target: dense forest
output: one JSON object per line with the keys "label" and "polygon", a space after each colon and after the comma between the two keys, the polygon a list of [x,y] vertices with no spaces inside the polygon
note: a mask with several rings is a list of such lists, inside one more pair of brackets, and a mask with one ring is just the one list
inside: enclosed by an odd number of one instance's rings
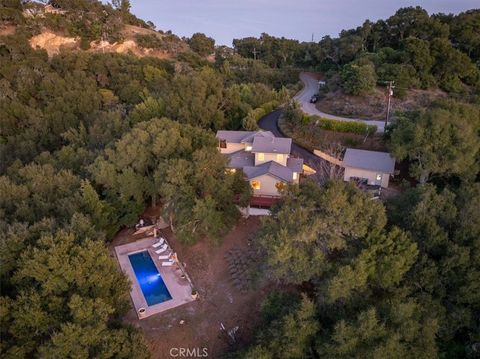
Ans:
{"label": "dense forest", "polygon": [[[32,19],[22,17],[22,3],[14,1],[7,7],[0,8],[3,20],[16,26],[16,34],[0,37],[0,69],[1,173],[0,182],[1,232],[0,236],[1,270],[1,357],[113,357],[136,358],[149,356],[140,333],[116,320],[128,307],[129,284],[108,253],[105,244],[120,227],[134,225],[147,204],[160,200],[167,216],[179,237],[190,242],[206,237],[216,240],[235,222],[239,214],[233,200],[248,200],[249,189],[241,176],[225,174],[225,159],[217,152],[214,131],[221,128],[238,129],[245,123],[256,127],[255,116],[265,107],[270,110],[288,98],[290,91],[283,86],[297,83],[296,75],[287,71],[280,73],[263,64],[240,58],[231,65],[210,63],[202,57],[205,39],[198,35],[189,40],[193,50],[172,60],[119,54],[66,51],[50,59],[45,51],[31,49],[28,39],[43,28],[60,29],[93,41],[107,28],[111,37],[116,31],[101,17],[114,18],[118,27],[124,24],[144,25],[128,12],[128,2],[122,1],[115,7],[87,0],[52,2],[54,6],[68,11],[66,16],[56,14]],[[88,19],[76,22],[78,14],[88,13]]]}
{"label": "dense forest", "polygon": [[[394,80],[397,86],[396,97],[413,88],[442,89],[449,97],[434,102],[430,107],[396,114],[397,122],[387,130],[384,141],[398,160],[409,160],[411,175],[420,181],[416,186],[408,185],[401,195],[382,204],[370,200],[352,186],[332,182],[321,188],[308,182],[288,189],[281,204],[274,208],[273,215],[266,220],[257,241],[266,261],[263,271],[283,283],[302,287],[298,293],[284,292],[272,293],[263,305],[261,323],[257,330],[255,343],[248,349],[240,351],[233,357],[252,358],[459,358],[480,356],[480,224],[479,219],[480,187],[478,181],[480,170],[480,10],[472,10],[458,15],[430,14],[418,7],[400,9],[390,18],[373,23],[367,20],[361,27],[341,32],[338,38],[325,37],[318,43],[305,43],[264,34],[259,38],[236,39],[233,43],[236,51],[244,57],[256,57],[276,68],[294,66],[326,73],[328,87],[340,86],[347,93],[363,96],[383,81]],[[310,120],[294,105],[286,110],[288,122],[303,125]]]}
{"label": "dense forest", "polygon": [[371,90],[377,82],[394,80],[397,86],[396,95],[402,96],[408,88],[431,88],[438,87],[448,92],[471,96],[477,100],[480,89],[480,73],[478,68],[480,59],[480,10],[472,10],[456,15],[435,14],[430,15],[420,7],[402,8],[388,19],[375,22],[367,20],[359,28],[342,31],[338,38],[324,37],[317,43],[301,43],[295,40],[273,37],[265,33],[259,38],[234,39],[233,44],[236,52],[247,58],[257,57],[274,67],[296,66],[318,70],[327,74],[329,87],[342,86],[347,93],[363,94]]}
{"label": "dense forest", "polygon": [[[375,202],[353,186],[332,182],[323,187],[310,183],[289,187],[254,241],[265,258],[261,274],[296,290],[272,293],[262,307],[262,315],[251,346],[230,355],[248,358],[476,357],[480,352],[480,224],[479,220],[480,112],[479,105],[480,11],[474,10],[454,16],[441,14],[429,16],[422,8],[404,8],[385,21],[369,22],[334,39],[327,37],[316,43],[305,43],[263,35],[261,39],[234,40],[234,49],[214,46],[214,41],[201,33],[184,40],[169,34],[189,50],[168,59],[83,51],[63,51],[50,58],[45,50],[32,49],[28,40],[45,28],[81,37],[85,51],[94,40],[121,41],[118,30],[126,24],[149,28],[154,26],[130,14],[128,0],[105,4],[92,0],[49,1],[53,6],[68,12],[27,19],[22,12],[29,3],[7,0],[0,5],[0,20],[17,28],[13,34],[0,36],[0,302],[0,353],[3,358],[53,358],[86,357],[149,358],[141,332],[119,320],[129,307],[129,283],[108,253],[106,245],[120,228],[134,225],[146,205],[160,203],[178,238],[190,244],[200,240],[219,241],[240,216],[235,203],[248,201],[250,191],[240,174],[225,173],[226,160],[218,153],[214,132],[219,129],[257,129],[256,120],[287,101],[297,88],[299,68],[316,68],[353,92],[368,88],[377,81],[393,79],[405,87],[440,87],[451,95],[428,109],[399,115],[399,122],[386,135],[386,141],[396,157],[410,162],[412,174],[422,182],[388,203]],[[149,35],[138,39],[146,47],[165,46]],[[371,78],[370,84],[358,86],[357,78]],[[252,49],[259,50],[258,60],[253,59]],[[215,61],[206,59],[215,50]]]}

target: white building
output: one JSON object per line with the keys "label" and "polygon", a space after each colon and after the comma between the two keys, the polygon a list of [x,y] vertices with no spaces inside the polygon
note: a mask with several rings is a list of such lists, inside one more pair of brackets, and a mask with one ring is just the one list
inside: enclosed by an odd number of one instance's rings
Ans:
{"label": "white building", "polygon": [[291,157],[291,151],[292,139],[276,137],[269,131],[218,131],[216,136],[219,141],[219,148],[222,153],[229,157],[229,168],[234,171],[239,170],[243,171],[253,190],[253,196],[265,196],[280,197],[279,190],[284,187],[287,183],[298,183],[300,175],[303,170],[303,160]]}
{"label": "white building", "polygon": [[342,165],[345,169],[344,174],[344,180],[349,181],[353,180],[363,182],[369,185],[380,186],[384,188],[388,187],[390,176],[394,174],[395,160],[389,153],[383,152],[360,150],[348,148],[345,153]]}

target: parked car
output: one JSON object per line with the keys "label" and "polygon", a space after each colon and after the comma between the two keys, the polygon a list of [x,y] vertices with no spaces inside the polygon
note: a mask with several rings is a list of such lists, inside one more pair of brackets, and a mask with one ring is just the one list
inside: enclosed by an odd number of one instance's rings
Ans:
{"label": "parked car", "polygon": [[317,94],[315,94],[311,97],[310,102],[311,103],[316,103],[318,101],[319,97],[319,95]]}

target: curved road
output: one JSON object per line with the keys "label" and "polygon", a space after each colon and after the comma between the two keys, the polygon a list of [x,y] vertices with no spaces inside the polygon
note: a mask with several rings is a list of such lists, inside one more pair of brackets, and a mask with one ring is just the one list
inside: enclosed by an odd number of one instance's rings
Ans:
{"label": "curved road", "polygon": [[318,92],[318,81],[312,73],[303,72],[299,75],[301,80],[304,84],[304,88],[293,98],[299,102],[303,111],[304,112],[310,115],[316,115],[324,118],[337,120],[344,121],[349,121],[364,122],[370,125],[377,125],[377,132],[384,132],[384,121],[372,120],[367,120],[351,118],[342,117],[329,114],[325,113],[321,111],[316,108],[315,104],[310,103],[310,100],[313,95]]}

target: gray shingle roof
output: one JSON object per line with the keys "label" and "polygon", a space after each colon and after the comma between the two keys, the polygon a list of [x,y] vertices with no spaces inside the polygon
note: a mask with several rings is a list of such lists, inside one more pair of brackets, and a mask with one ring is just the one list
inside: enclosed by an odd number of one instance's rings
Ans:
{"label": "gray shingle roof", "polygon": [[248,180],[267,174],[274,176],[283,181],[288,182],[293,181],[293,172],[290,168],[282,166],[274,161],[270,161],[258,166],[247,166],[243,168],[243,170]]}
{"label": "gray shingle roof", "polygon": [[221,130],[223,131],[217,131],[216,138],[227,141],[227,142],[232,143],[242,143],[243,138],[244,138],[255,133],[256,132],[250,131],[225,131]]}
{"label": "gray shingle roof", "polygon": [[395,159],[389,154],[391,153],[373,151],[361,150],[347,148],[344,156],[343,163],[344,167],[350,167],[369,170],[383,173],[387,173],[391,174],[394,173]]}
{"label": "gray shingle roof", "polygon": [[269,153],[290,154],[291,150],[292,139],[289,138],[271,137],[255,136],[252,147],[252,152],[257,153],[255,152]]}
{"label": "gray shingle roof", "polygon": [[273,132],[267,131],[228,131],[220,130],[222,131],[217,131],[216,138],[223,140],[229,143],[252,143],[253,139],[257,137],[257,136],[267,138],[274,138]]}
{"label": "gray shingle roof", "polygon": [[257,131],[245,137],[242,141],[242,143],[253,143],[254,139],[254,138],[258,137],[267,138],[271,139],[275,137],[273,133],[269,131]]}
{"label": "gray shingle roof", "polygon": [[255,155],[253,153],[244,151],[245,150],[241,150],[236,152],[228,154],[227,155],[229,159],[229,165],[227,165],[231,168],[242,168],[246,166],[254,166],[255,159]]}
{"label": "gray shingle roof", "polygon": [[291,169],[293,172],[302,173],[303,171],[303,159],[289,157],[287,160],[287,167]]}

